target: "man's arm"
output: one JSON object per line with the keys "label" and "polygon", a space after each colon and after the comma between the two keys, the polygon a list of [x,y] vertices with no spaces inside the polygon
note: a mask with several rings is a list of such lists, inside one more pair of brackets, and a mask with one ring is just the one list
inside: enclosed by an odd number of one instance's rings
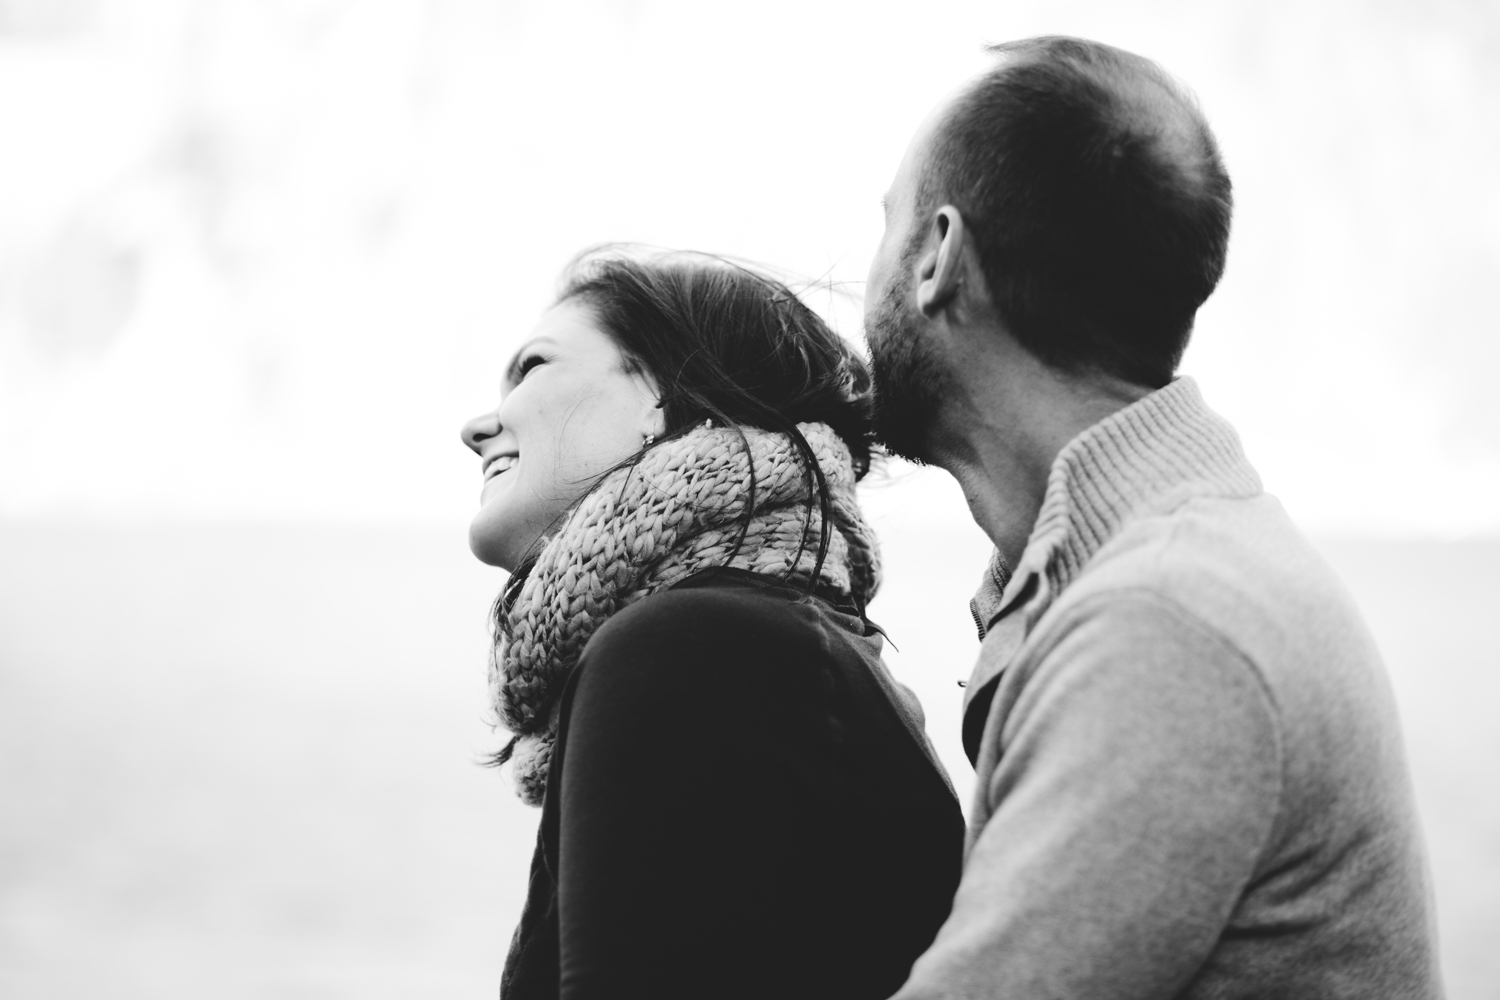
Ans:
{"label": "man's arm", "polygon": [[1256,867],[1277,814],[1281,788],[1281,745],[1275,708],[1254,667],[1235,649],[1175,604],[1149,593],[1133,591],[1085,601],[1054,628],[1057,638],[1034,664],[1013,664],[1028,674],[1018,696],[1002,700],[1005,683],[990,712],[1005,711],[1002,755],[984,790],[992,814],[971,849],[952,914],[900,993],[897,1000],[981,997],[1121,1000],[1175,996],[1208,956]]}

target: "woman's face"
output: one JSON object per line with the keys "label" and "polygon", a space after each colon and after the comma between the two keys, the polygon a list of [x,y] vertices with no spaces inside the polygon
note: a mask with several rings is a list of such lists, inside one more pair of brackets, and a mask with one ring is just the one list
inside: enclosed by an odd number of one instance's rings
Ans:
{"label": "woman's face", "polygon": [[470,549],[484,562],[512,571],[529,548],[606,471],[640,449],[646,434],[661,435],[664,427],[656,390],[647,374],[627,370],[627,360],[613,339],[601,329],[591,308],[579,302],[563,302],[545,314],[505,371],[499,408],[470,420],[462,429],[463,442],[480,456],[483,481],[479,510],[470,525]]}

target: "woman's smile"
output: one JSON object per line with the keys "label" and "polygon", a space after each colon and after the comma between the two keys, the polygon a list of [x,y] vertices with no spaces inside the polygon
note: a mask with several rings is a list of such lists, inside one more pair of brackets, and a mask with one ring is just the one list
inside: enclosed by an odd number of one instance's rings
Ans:
{"label": "woman's smile", "polygon": [[482,467],[483,480],[486,484],[491,480],[512,469],[519,461],[519,455],[513,454],[499,454],[485,460]]}

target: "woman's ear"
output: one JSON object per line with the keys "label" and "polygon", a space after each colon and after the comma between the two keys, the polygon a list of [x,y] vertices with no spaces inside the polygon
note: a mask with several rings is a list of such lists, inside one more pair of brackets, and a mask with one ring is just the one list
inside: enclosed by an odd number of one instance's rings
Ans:
{"label": "woman's ear", "polygon": [[666,430],[664,403],[655,380],[643,365],[636,364],[629,371],[636,393],[639,430],[642,436],[662,437]]}
{"label": "woman's ear", "polygon": [[653,439],[663,437],[666,432],[664,401],[658,398],[647,412],[646,417],[646,425],[643,430],[643,435],[650,435]]}

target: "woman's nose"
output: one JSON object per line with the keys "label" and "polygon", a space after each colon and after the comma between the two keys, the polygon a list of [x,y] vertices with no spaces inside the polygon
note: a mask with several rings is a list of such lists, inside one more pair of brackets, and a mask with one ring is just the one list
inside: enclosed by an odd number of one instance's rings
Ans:
{"label": "woman's nose", "polygon": [[499,433],[500,429],[498,417],[498,411],[491,411],[473,418],[464,424],[461,430],[461,439],[465,445],[479,454],[483,442]]}

